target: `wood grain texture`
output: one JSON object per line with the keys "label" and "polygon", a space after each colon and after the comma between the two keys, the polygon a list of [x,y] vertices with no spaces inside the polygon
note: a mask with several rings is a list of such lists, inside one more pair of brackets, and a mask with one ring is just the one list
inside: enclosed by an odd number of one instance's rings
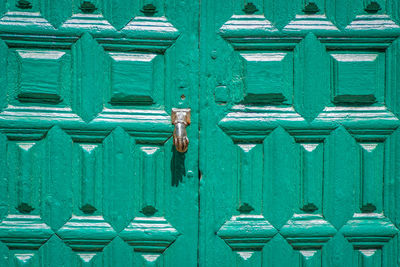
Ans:
{"label": "wood grain texture", "polygon": [[[398,205],[398,148],[398,96],[399,84],[396,78],[399,28],[397,1],[280,1],[252,1],[252,14],[248,10],[248,1],[202,1],[200,23],[201,89],[206,97],[201,97],[200,169],[202,173],[200,188],[200,266],[398,266],[398,217],[396,209]],[[260,239],[265,238],[262,246],[250,240],[244,249],[241,240],[256,234],[261,228],[254,229],[251,223],[236,228],[229,237],[237,242],[237,247],[224,235],[233,218],[241,216],[258,217],[278,232],[274,235],[265,233],[260,235]],[[222,88],[229,96],[220,97]],[[203,154],[209,159],[219,160],[203,160]],[[217,140],[213,146],[210,140]]]}
{"label": "wood grain texture", "polygon": [[[399,248],[398,239],[400,196],[399,188],[400,162],[399,42],[400,30],[400,5],[398,0],[314,0],[261,0],[247,1],[175,0],[133,1],[111,0],[8,0],[0,2],[0,170],[0,219],[0,266],[331,266],[399,266]],[[191,124],[187,127],[190,144],[187,154],[178,153],[172,146],[171,108],[191,108]]]}
{"label": "wood grain texture", "polygon": [[[170,118],[171,108],[191,108],[195,114],[188,132],[193,148],[198,144],[197,88],[198,84],[198,2],[165,0],[153,1],[119,1],[109,0],[67,1],[10,0],[1,2],[0,35],[1,71],[0,110],[0,162],[1,167],[0,228],[0,266],[196,266],[198,237],[198,156],[196,148],[190,151],[183,157],[177,156],[170,139],[173,129]],[[150,3],[155,11],[150,14],[147,9]]]}

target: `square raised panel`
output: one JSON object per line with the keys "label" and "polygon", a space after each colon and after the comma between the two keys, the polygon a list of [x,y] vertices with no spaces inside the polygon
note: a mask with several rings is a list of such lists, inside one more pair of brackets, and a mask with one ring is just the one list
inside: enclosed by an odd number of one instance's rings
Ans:
{"label": "square raised panel", "polygon": [[385,54],[380,52],[347,52],[345,51],[340,53],[331,53],[332,79],[333,102],[338,105],[370,105],[376,102],[382,103],[383,101],[385,86]]}
{"label": "square raised panel", "polygon": [[157,69],[159,69],[160,56],[153,54],[125,53],[110,53],[112,60],[111,87],[111,98],[110,103],[113,105],[149,105],[156,102],[155,95],[155,88],[159,79],[162,79],[162,75],[157,75]]}
{"label": "square raised panel", "polygon": [[66,53],[62,51],[21,50],[16,50],[18,66],[18,92],[17,99],[21,102],[44,103],[56,104],[62,101],[62,96],[61,96],[63,77],[62,78],[64,65],[66,60],[63,59]]}
{"label": "square raised panel", "polygon": [[244,103],[257,103],[278,105],[284,103],[289,104],[291,102],[293,91],[293,52],[279,52],[273,53],[268,52],[264,53],[241,53],[241,55],[244,59],[244,71],[245,93]]}

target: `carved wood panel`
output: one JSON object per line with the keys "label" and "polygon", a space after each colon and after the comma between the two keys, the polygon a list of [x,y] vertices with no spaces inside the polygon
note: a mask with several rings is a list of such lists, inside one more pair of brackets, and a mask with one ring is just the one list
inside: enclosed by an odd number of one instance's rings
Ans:
{"label": "carved wood panel", "polygon": [[[9,0],[0,2],[0,170],[0,266],[398,266],[399,188],[399,69],[400,6],[397,0],[355,1],[340,0],[179,1],[162,0],[146,1],[92,0],[84,1]],[[172,143],[171,108],[191,108],[192,122],[188,129],[190,147],[186,154],[175,152]]]}
{"label": "carved wood panel", "polygon": [[201,2],[208,14],[201,21],[202,28],[201,49],[204,80],[201,85],[208,96],[200,101],[206,108],[201,110],[201,154],[218,160],[199,160],[202,173],[200,216],[201,236],[200,257],[201,267],[212,261],[217,266],[398,266],[398,235],[397,194],[395,189],[398,185],[395,162],[399,160],[397,151],[399,118],[398,83],[396,76],[399,67],[397,57],[399,49],[398,38],[400,31],[396,1],[272,1]]}
{"label": "carved wood panel", "polygon": [[[173,129],[170,118],[171,108],[196,106],[197,98],[191,99],[192,89],[197,85],[196,66],[189,63],[196,59],[197,35],[196,24],[178,16],[179,4],[172,1],[125,1],[103,0],[73,1],[11,0],[2,2],[0,24],[1,81],[0,98],[0,152],[1,176],[0,266],[165,266],[195,266],[197,259],[197,224],[198,220],[197,199],[197,153],[191,152],[187,158],[177,158],[170,139]],[[182,8],[197,15],[197,5],[190,3]],[[189,137],[195,140],[198,133],[189,131]],[[192,125],[197,128],[197,116],[193,116]],[[176,171],[175,165],[184,166],[180,171]],[[184,49],[194,50],[185,54]]]}

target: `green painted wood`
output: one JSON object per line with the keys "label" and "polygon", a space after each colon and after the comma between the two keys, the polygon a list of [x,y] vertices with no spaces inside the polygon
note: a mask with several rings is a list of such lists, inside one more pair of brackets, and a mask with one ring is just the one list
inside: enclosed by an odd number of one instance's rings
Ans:
{"label": "green painted wood", "polygon": [[173,149],[171,137],[173,130],[170,114],[172,108],[191,108],[193,113],[188,134],[194,149],[198,144],[198,36],[198,3],[191,1],[124,1],[106,0],[70,1],[2,0],[0,24],[1,81],[0,98],[0,241],[0,266],[196,266],[198,246],[198,156],[196,148],[182,156]]}
{"label": "green painted wood", "polygon": [[273,1],[207,1],[201,1],[200,36],[201,79],[200,116],[200,229],[199,266],[399,266],[398,241],[399,169],[399,82],[397,78],[399,42],[398,1]]}
{"label": "green painted wood", "polygon": [[[0,219],[0,266],[329,266],[399,266],[399,250],[400,104],[399,99],[400,4],[398,0],[354,1],[259,0],[249,1],[174,0],[134,1],[110,0],[9,0],[0,2]],[[172,144],[171,108],[191,108],[191,123],[188,127],[189,149],[187,153],[177,153]]]}

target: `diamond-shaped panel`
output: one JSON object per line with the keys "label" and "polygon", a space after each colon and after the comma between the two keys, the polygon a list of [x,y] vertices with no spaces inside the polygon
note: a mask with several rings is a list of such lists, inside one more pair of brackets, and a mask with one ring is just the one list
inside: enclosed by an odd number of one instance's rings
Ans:
{"label": "diamond-shaped panel", "polygon": [[374,249],[380,249],[395,236],[398,230],[388,218],[381,214],[375,213],[356,213],[351,220],[348,221],[347,224],[342,227],[340,231],[345,237],[357,250]]}
{"label": "diamond-shaped panel", "polygon": [[105,85],[107,82],[105,75],[102,74],[106,72],[105,68],[109,65],[108,59],[105,55],[104,51],[89,33],[85,33],[73,46],[73,52],[77,59],[76,59],[79,69],[76,73],[74,79],[78,81],[75,90],[76,90],[72,108],[83,120],[88,121],[92,120],[103,108],[103,94],[105,91]]}
{"label": "diamond-shaped panel", "polygon": [[146,261],[152,262],[157,260],[157,259],[177,238],[180,234],[177,230],[162,217],[137,217],[120,233],[120,237],[133,247],[135,251],[140,252]]}
{"label": "diamond-shaped panel", "polygon": [[324,15],[296,15],[295,19],[289,23],[289,24],[284,27],[284,31],[292,32],[293,31],[308,31],[312,30],[317,31],[333,31],[337,32],[339,31],[335,25]]}
{"label": "diamond-shaped panel", "polygon": [[321,249],[323,245],[331,239],[336,232],[337,232],[335,228],[320,215],[308,214],[296,214],[281,228],[280,232],[286,239],[293,248],[297,250],[304,250]]}
{"label": "diamond-shaped panel", "polygon": [[400,28],[400,26],[395,23],[388,15],[382,14],[370,14],[368,15],[358,15],[346,28],[347,30],[358,31],[367,31],[378,30],[381,32],[385,31],[396,30]]}
{"label": "diamond-shaped panel", "polygon": [[218,230],[217,235],[221,238],[230,246],[232,250],[237,252],[243,257],[252,256],[245,254],[238,252],[250,252],[259,251],[263,249],[264,245],[274,237],[277,231],[262,215],[240,215],[238,216],[234,216],[228,221]]}
{"label": "diamond-shaped panel", "polygon": [[81,252],[88,251],[101,251],[116,235],[116,233],[112,227],[104,220],[102,216],[73,216],[62,228],[57,231],[57,235],[67,244],[75,251]]}
{"label": "diamond-shaped panel", "polygon": [[39,215],[8,215],[0,224],[0,240],[4,243],[11,249],[37,250],[50,238],[53,233],[50,227],[43,222]]}

